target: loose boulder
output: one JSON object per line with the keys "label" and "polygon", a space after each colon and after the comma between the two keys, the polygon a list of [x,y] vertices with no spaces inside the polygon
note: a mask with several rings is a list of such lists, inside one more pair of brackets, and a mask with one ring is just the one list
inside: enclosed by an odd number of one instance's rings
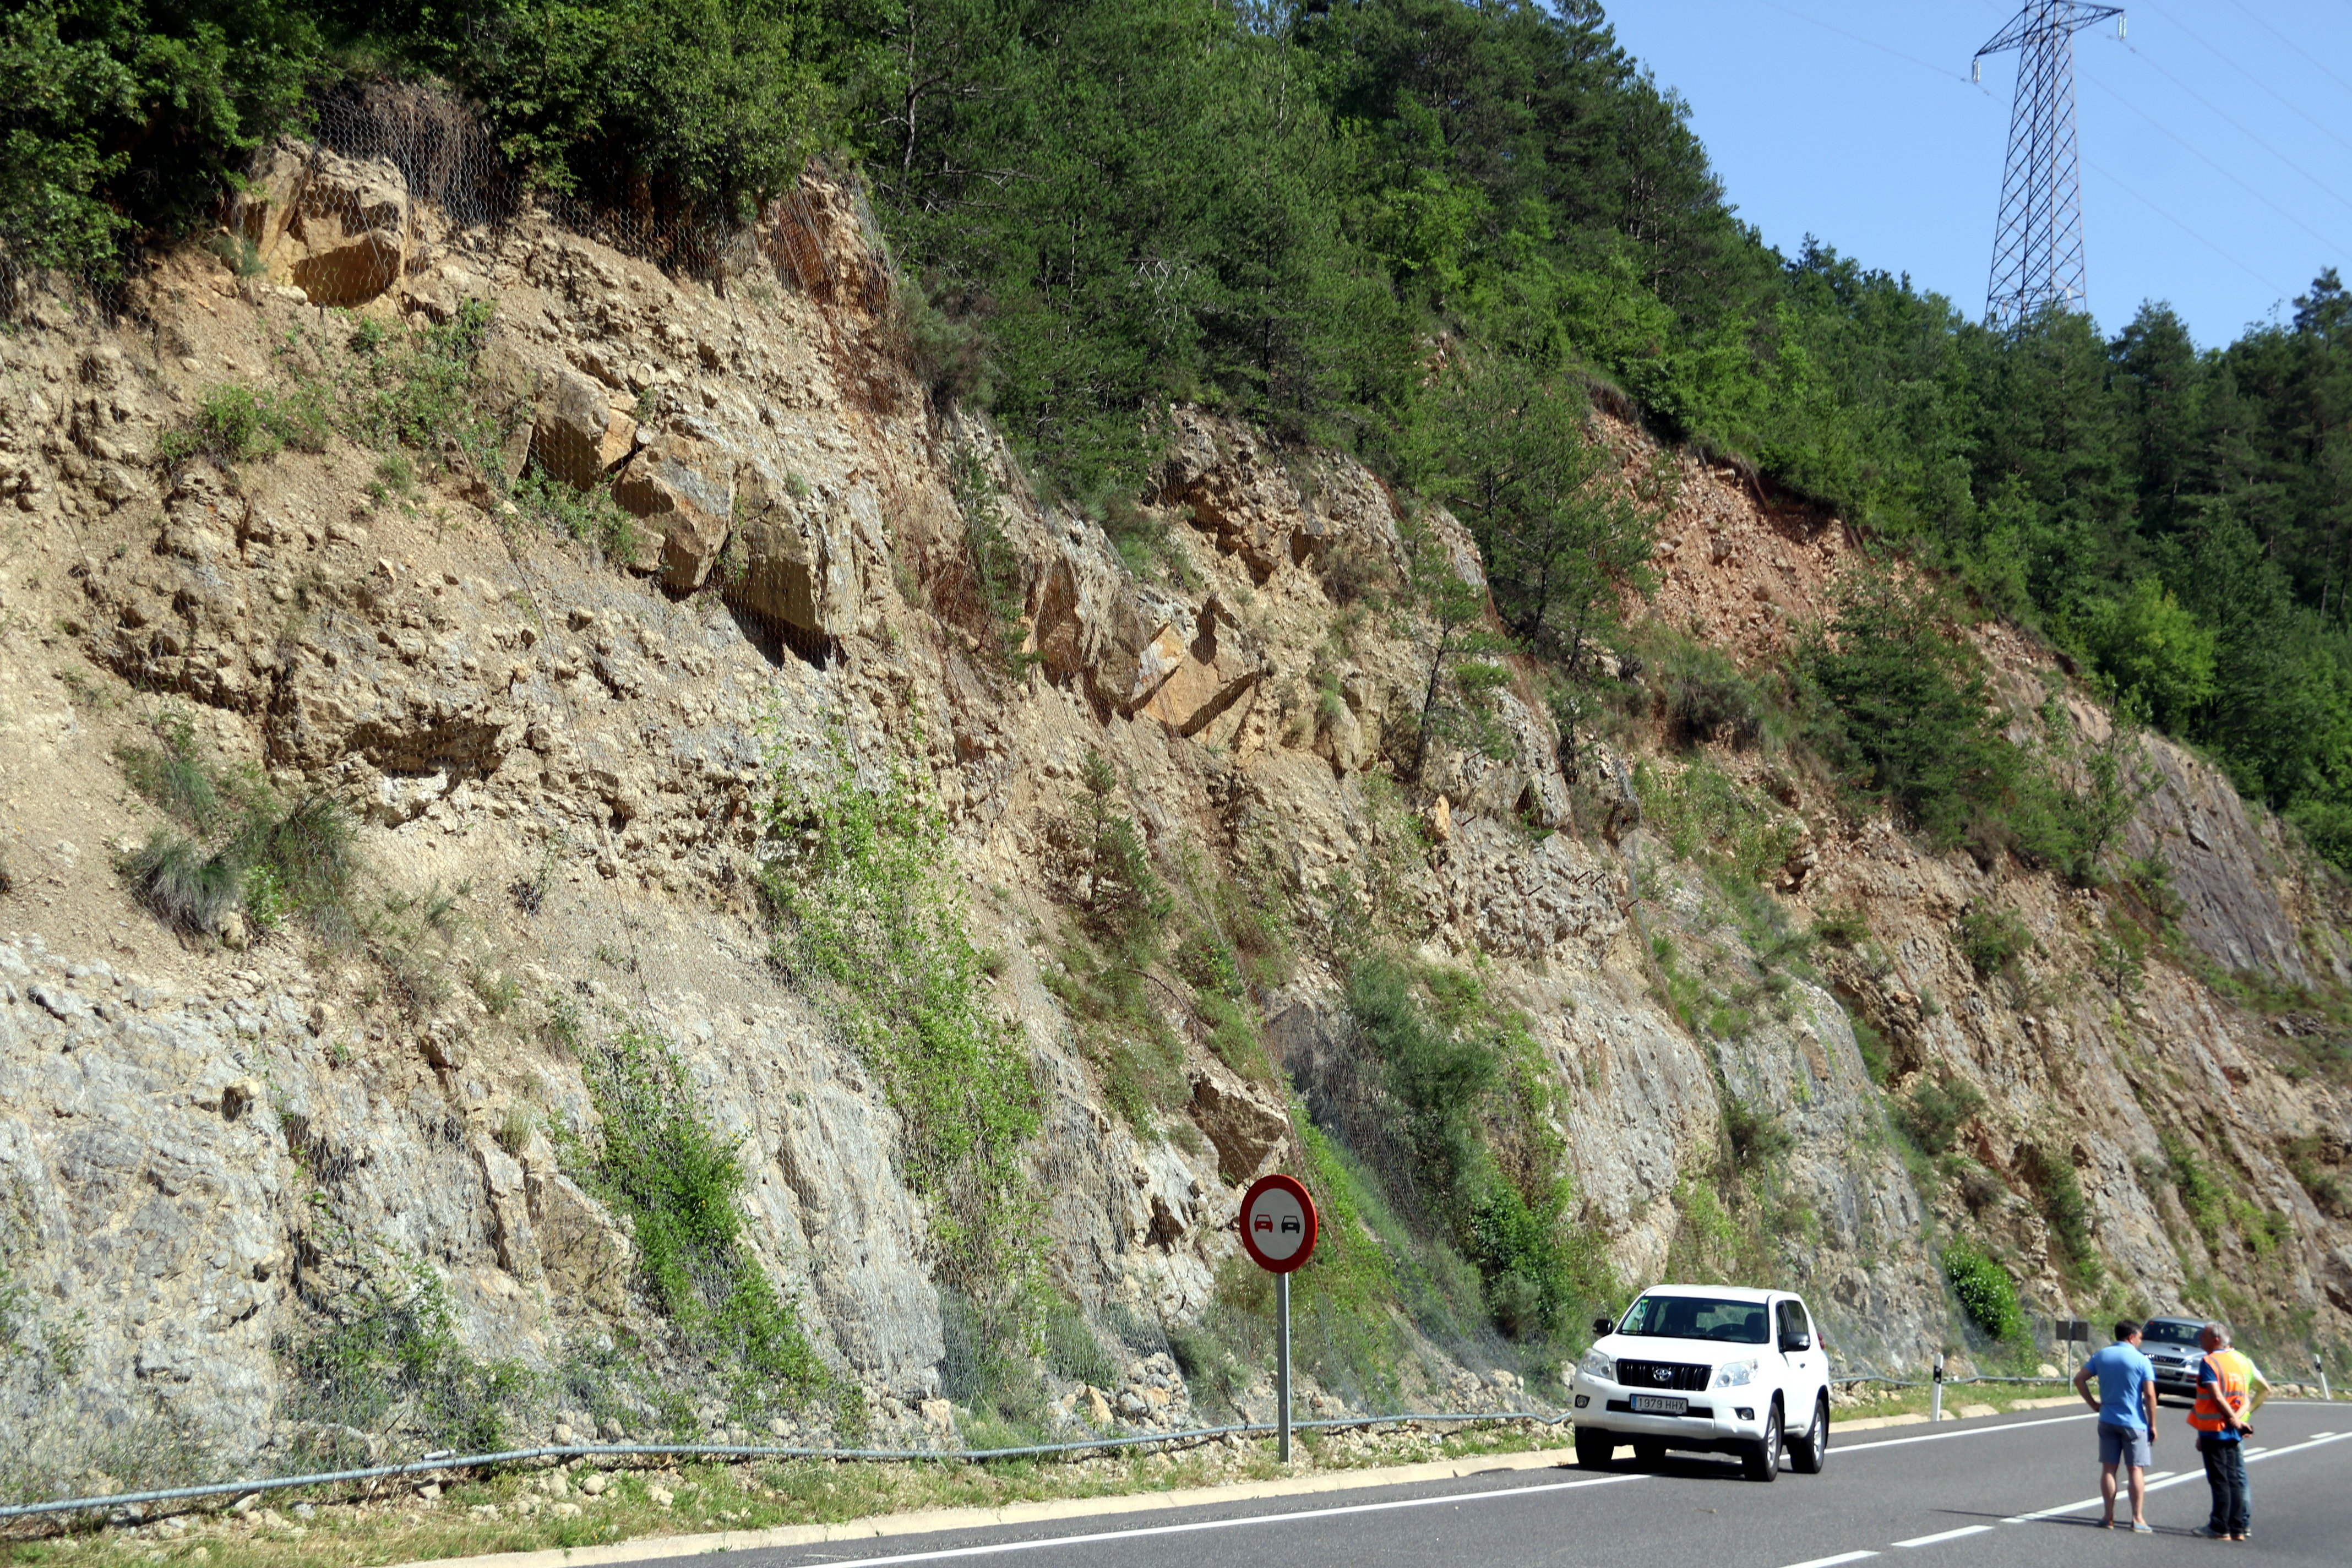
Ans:
{"label": "loose boulder", "polygon": [[854,627],[861,586],[854,548],[855,528],[845,503],[827,506],[803,485],[795,486],[755,459],[738,468],[735,481],[740,576],[726,584],[730,598],[751,611],[798,632],[829,637],[844,636]]}
{"label": "loose boulder", "polygon": [[[1234,705],[1262,677],[1263,667],[1244,647],[1240,632],[1213,596],[1201,612],[1195,635],[1138,711],[1158,719],[1182,736],[1193,736]],[[1163,660],[1170,657],[1165,630],[1145,652],[1144,658]]]}
{"label": "loose boulder", "polygon": [[665,583],[674,590],[690,591],[703,584],[726,542],[731,522],[734,496],[734,464],[718,448],[690,437],[667,435],[657,437],[630,459],[613,483],[614,500],[644,521],[659,539],[659,565]]}
{"label": "loose boulder", "polygon": [[1282,1110],[1257,1096],[1237,1078],[1213,1068],[1193,1078],[1192,1118],[1218,1152],[1221,1175],[1236,1185],[1255,1177],[1268,1157],[1281,1146],[1288,1135],[1288,1120]]}
{"label": "loose boulder", "polygon": [[606,390],[593,379],[567,368],[555,372],[550,390],[538,409],[530,454],[546,474],[583,490],[592,488],[615,465],[630,454],[636,427],[631,415],[612,406]]}
{"label": "loose boulder", "polygon": [[313,305],[341,307],[360,306],[381,296],[401,278],[407,263],[413,238],[412,211],[405,179],[389,159],[363,162],[282,141],[265,153],[239,211],[239,228],[273,281],[299,288]]}

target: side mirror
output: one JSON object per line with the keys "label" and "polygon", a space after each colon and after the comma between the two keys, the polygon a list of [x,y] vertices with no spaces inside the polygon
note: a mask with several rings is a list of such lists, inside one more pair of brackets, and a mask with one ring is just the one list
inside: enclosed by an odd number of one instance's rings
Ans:
{"label": "side mirror", "polygon": [[1789,1331],[1781,1334],[1779,1340],[1779,1348],[1783,1353],[1803,1352],[1811,1349],[1811,1338],[1807,1332]]}
{"label": "side mirror", "polygon": [[1607,1317],[1597,1317],[1592,1323],[1593,1332],[1598,1337],[1605,1337],[1613,1331],[1614,1324],[1612,1320]]}

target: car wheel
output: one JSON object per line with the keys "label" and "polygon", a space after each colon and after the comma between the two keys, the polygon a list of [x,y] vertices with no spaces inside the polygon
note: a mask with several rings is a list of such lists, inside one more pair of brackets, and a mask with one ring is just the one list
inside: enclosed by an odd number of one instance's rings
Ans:
{"label": "car wheel", "polygon": [[1615,1444],[1611,1434],[1598,1429],[1576,1428],[1573,1435],[1577,1463],[1580,1468],[1600,1470],[1612,1468]]}
{"label": "car wheel", "polygon": [[1804,1434],[1790,1442],[1789,1455],[1790,1468],[1800,1474],[1819,1474],[1824,1465],[1829,1444],[1829,1415],[1826,1396],[1825,1393],[1817,1398],[1811,1423]]}
{"label": "car wheel", "polygon": [[1635,1462],[1641,1467],[1646,1468],[1656,1468],[1663,1465],[1666,1452],[1666,1446],[1663,1441],[1654,1439],[1637,1439],[1633,1445]]}
{"label": "car wheel", "polygon": [[1761,1438],[1748,1445],[1743,1456],[1744,1469],[1748,1479],[1769,1483],[1776,1479],[1780,1468],[1783,1447],[1783,1419],[1781,1407],[1777,1397],[1768,1412],[1764,1435]]}

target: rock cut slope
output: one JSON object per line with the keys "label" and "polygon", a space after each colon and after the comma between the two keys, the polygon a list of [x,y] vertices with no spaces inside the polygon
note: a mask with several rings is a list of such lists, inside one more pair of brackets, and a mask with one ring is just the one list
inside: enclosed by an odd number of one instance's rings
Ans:
{"label": "rock cut slope", "polygon": [[[741,1173],[742,1247],[791,1302],[833,1391],[772,1430],[934,1442],[972,1426],[973,1284],[941,1270],[954,1214],[923,1188],[902,1092],[804,968],[780,962],[760,879],[795,847],[789,802],[846,763],[869,788],[915,775],[944,817],[950,880],[1037,1094],[1039,1132],[1021,1149],[1023,1241],[1091,1351],[1047,1358],[1042,1406],[1062,1428],[1187,1425],[1195,1390],[1167,1349],[1231,1294],[1234,1205],[1254,1174],[1309,1157],[1306,1122],[1371,1160],[1394,1119],[1343,995],[1354,921],[1527,1021],[1578,1235],[1622,1281],[1685,1266],[1762,1269],[1813,1293],[1842,1356],[1901,1367],[1960,1337],[1936,1255],[1960,1233],[2004,1249],[2036,1310],[2272,1291],[2279,1313],[2338,1342],[2352,1308],[2352,1244],[2336,1186],[2352,1126],[2318,1014],[2251,1007],[2242,971],[2284,993],[2347,984],[2336,894],[2203,763],[2158,740],[2131,851],[2169,858],[2182,946],[2134,989],[2095,985],[2108,900],[2013,866],[1932,853],[1752,750],[1701,753],[1787,833],[1778,904],[1790,927],[1852,918],[1796,967],[1642,813],[1692,766],[1643,708],[1571,786],[1531,670],[1496,692],[1495,753],[1442,750],[1410,790],[1394,781],[1427,666],[1413,615],[1380,595],[1402,579],[1410,520],[1475,579],[1469,536],[1339,453],[1286,449],[1223,417],[1182,408],[1155,489],[1123,532],[1036,498],[982,422],[936,406],[910,365],[887,269],[847,191],[814,174],[707,280],[677,277],[539,216],[461,231],[405,194],[398,169],[286,148],[239,215],[261,272],[191,247],[155,265],[117,319],[48,297],[0,348],[0,1197],[19,1342],[0,1416],[34,1486],[202,1462],[293,1464],[333,1425],[299,1349],[393,1279],[446,1316],[463,1357],[544,1376],[532,1416],[611,1431],[741,1430],[751,1418],[663,1323],[640,1227],[583,1162],[602,1041],[656,1037]],[[1288,956],[1240,992],[1272,1069],[1233,1053],[1169,969],[1136,1058],[1086,1011],[1070,826],[1095,755],[1165,877],[1288,910]],[[132,776],[158,737],[286,799],[331,798],[354,821],[366,917],[354,931],[265,930],[249,896],[173,928],[117,868],[165,819]],[[1780,658],[1839,568],[1844,534],[1764,509],[1734,480],[1685,459],[1654,615],[1752,661]],[[323,425],[231,461],[172,444],[228,384],[283,411],[355,364],[346,340],[394,344],[484,323],[475,374],[491,436],[451,464]],[[1392,1396],[1518,1398],[1511,1345],[1488,1326],[1440,1344],[1414,1323]],[[1888,1104],[1927,1080],[1975,1089],[1955,1160],[1907,1162]],[[2094,1287],[2059,1253],[2043,1194],[2054,1162],[2074,1173],[2105,1277]],[[1979,974],[1960,921],[1997,904],[2034,944],[2002,973]],[[635,1354],[688,1398],[666,1410],[611,1367]],[[1382,1398],[1334,1374],[1318,1399]],[[2215,1107],[2235,1142],[2198,1136]]]}

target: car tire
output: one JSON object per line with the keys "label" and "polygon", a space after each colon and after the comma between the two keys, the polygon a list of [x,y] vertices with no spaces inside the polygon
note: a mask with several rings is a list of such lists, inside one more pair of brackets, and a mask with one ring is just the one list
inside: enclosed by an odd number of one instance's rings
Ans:
{"label": "car tire", "polygon": [[1636,1439],[1633,1445],[1635,1462],[1641,1468],[1653,1469],[1662,1467],[1665,1459],[1666,1445],[1662,1439]]}
{"label": "car tire", "polygon": [[1612,1435],[1605,1431],[1580,1427],[1574,1430],[1573,1439],[1578,1467],[1584,1469],[1605,1470],[1612,1468],[1615,1444]]}
{"label": "car tire", "polygon": [[1789,1463],[1791,1469],[1800,1474],[1818,1475],[1823,1468],[1829,1446],[1829,1411],[1825,1392],[1816,1399],[1811,1424],[1803,1434],[1789,1443]]}
{"label": "car tire", "polygon": [[1748,1479],[1768,1483],[1776,1479],[1780,1468],[1783,1448],[1783,1418],[1781,1406],[1777,1396],[1769,1410],[1763,1437],[1747,1445],[1742,1456],[1744,1470]]}

